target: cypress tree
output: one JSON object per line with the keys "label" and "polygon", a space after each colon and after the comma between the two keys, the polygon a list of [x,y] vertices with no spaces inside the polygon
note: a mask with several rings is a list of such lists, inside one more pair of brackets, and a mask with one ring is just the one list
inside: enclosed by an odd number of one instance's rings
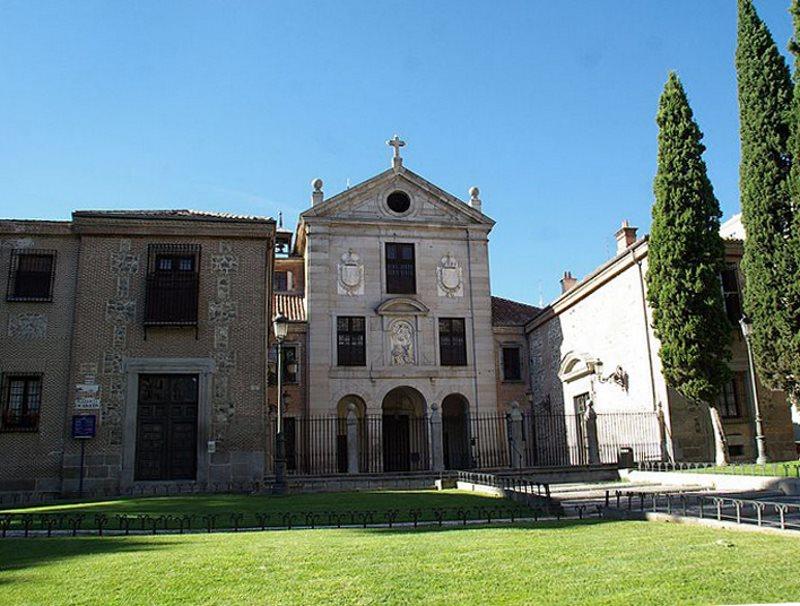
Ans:
{"label": "cypress tree", "polygon": [[800,382],[800,1],[793,0],[791,7],[794,25],[794,35],[789,47],[795,57],[794,80],[794,89],[789,120],[790,128],[790,136],[789,147],[792,164],[790,175],[791,203],[791,215],[789,228],[784,232],[786,244],[781,266],[779,270],[785,278],[781,293],[781,302],[786,312],[780,317],[784,324],[780,327],[784,336],[781,351],[780,363],[786,374],[784,387],[798,404],[798,386]]}
{"label": "cypress tree", "polygon": [[789,182],[789,113],[792,96],[792,86],[790,72],[767,27],[757,14],[751,0],[738,0],[738,39],[735,62],[737,73],[741,140],[740,191],[743,223],[746,231],[742,269],[746,279],[744,294],[744,308],[752,323],[752,346],[760,378],[771,388],[783,388],[790,371],[786,366],[787,341],[792,339],[786,332],[789,310],[782,299],[787,287],[787,240],[785,236],[791,222],[791,200]]}
{"label": "cypress tree", "polygon": [[669,76],[660,99],[656,121],[659,128],[657,172],[654,181],[655,202],[653,208],[647,272],[648,299],[652,309],[654,330],[661,343],[659,353],[666,382],[691,402],[704,403],[709,407],[714,433],[717,463],[727,464],[727,448],[716,401],[722,385],[730,379],[730,371],[726,362],[730,356],[731,327],[725,315],[719,278],[724,262],[724,245],[719,233],[721,212],[702,157],[705,147],[681,82],[673,71]]}

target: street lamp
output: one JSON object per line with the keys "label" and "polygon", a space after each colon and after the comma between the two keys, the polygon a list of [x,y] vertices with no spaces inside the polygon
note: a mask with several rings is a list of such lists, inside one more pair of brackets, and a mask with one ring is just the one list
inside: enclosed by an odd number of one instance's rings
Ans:
{"label": "street lamp", "polygon": [[763,425],[760,408],[755,370],[751,344],[752,326],[751,322],[747,316],[743,315],[740,320],[740,325],[743,336],[745,340],[748,356],[749,370],[754,407],[757,453],[756,463],[760,465],[766,464],[767,458],[765,448],[765,439],[763,431]]}
{"label": "street lamp", "polygon": [[289,322],[285,316],[279,312],[273,319],[273,329],[276,341],[277,357],[277,425],[275,467],[275,481],[271,492],[276,495],[285,495],[287,490],[286,479],[286,467],[285,444],[283,430],[283,396],[282,392],[283,356],[283,342],[288,334]]}

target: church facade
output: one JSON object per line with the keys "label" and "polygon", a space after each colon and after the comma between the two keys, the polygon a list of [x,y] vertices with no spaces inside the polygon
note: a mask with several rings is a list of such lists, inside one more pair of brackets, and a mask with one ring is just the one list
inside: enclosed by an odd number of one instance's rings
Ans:
{"label": "church facade", "polygon": [[[391,167],[362,183],[326,198],[320,178],[312,183],[311,202],[292,231],[267,218],[189,211],[75,211],[71,221],[0,221],[0,269],[8,275],[0,301],[0,493],[39,495],[112,494],[148,491],[256,489],[270,483],[275,467],[277,418],[283,419],[287,468],[292,474],[388,473],[614,462],[629,447],[635,459],[707,460],[712,441],[702,414],[664,386],[644,295],[647,242],[626,225],[619,231],[619,254],[580,282],[566,274],[563,295],[543,309],[491,295],[488,250],[493,221],[486,215],[476,186],[461,200],[405,167],[399,150],[405,143],[394,137]],[[722,396],[732,453],[741,460],[753,459],[754,419],[742,342],[736,341],[732,366],[736,378]],[[785,459],[792,455],[791,424],[783,395],[759,389],[770,458]],[[730,306],[738,295],[741,240],[730,239],[727,248],[732,272],[721,279]],[[281,345],[281,377],[271,319],[283,315],[290,326]],[[594,439],[587,433],[589,408],[597,417]]]}

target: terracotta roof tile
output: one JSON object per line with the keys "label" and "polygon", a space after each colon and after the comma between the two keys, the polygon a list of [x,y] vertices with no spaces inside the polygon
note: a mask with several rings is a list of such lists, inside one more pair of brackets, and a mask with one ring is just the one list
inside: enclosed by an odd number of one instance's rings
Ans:
{"label": "terracotta roof tile", "polygon": [[155,219],[164,218],[189,218],[202,219],[206,218],[239,221],[273,222],[274,220],[269,217],[249,215],[241,215],[224,212],[217,212],[187,209],[142,209],[140,210],[83,210],[74,212],[74,216],[99,216],[129,218],[151,218]]}
{"label": "terracotta roof tile", "polygon": [[492,326],[523,326],[539,313],[541,309],[537,307],[530,305],[506,299],[500,297],[492,296],[491,300],[492,316]]}
{"label": "terracotta roof tile", "polygon": [[290,320],[288,321],[302,322],[306,322],[304,299],[304,295],[282,294],[273,294],[273,308],[276,313],[280,312]]}

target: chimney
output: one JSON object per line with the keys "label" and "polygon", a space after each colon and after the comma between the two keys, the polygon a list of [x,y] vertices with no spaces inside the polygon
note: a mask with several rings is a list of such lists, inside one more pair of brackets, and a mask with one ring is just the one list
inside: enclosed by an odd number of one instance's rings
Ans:
{"label": "chimney", "polygon": [[637,227],[630,226],[628,221],[624,220],[619,230],[615,233],[615,237],[617,244],[617,255],[628,249],[637,239]]}
{"label": "chimney", "polygon": [[322,192],[323,183],[322,179],[317,178],[312,181],[312,186],[314,189],[312,193],[312,206],[315,206],[323,202],[323,190]]}
{"label": "chimney", "polygon": [[570,271],[565,272],[563,277],[560,281],[562,290],[562,294],[567,292],[574,288],[578,281],[575,277],[572,276]]}

